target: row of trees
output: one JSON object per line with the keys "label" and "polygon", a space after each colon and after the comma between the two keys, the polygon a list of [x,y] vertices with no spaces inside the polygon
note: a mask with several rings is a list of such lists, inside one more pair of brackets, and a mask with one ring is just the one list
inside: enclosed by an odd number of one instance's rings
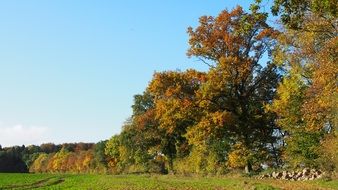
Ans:
{"label": "row of trees", "polygon": [[282,29],[276,30],[267,23],[268,14],[260,12],[260,0],[253,3],[248,14],[240,6],[230,11],[224,10],[217,17],[201,16],[197,28],[188,27],[190,49],[187,53],[189,57],[196,57],[211,68],[205,73],[193,70],[156,72],[143,94],[135,95],[132,116],[124,125],[121,134],[113,136],[108,142],[105,151],[109,158],[109,166],[116,172],[161,172],[196,173],[223,173],[231,169],[243,169],[247,172],[258,170],[263,166],[278,167],[317,167],[333,172],[338,163],[337,120],[337,15],[337,5],[330,1],[305,0],[301,1],[275,0],[271,13],[281,15]]}
{"label": "row of trees", "polygon": [[34,145],[26,146],[18,146],[2,148],[0,146],[0,172],[70,172],[77,173],[92,172],[103,173],[107,171],[107,158],[104,153],[106,141],[102,141],[95,144],[93,143],[67,143],[59,145],[56,145],[52,143],[43,144],[39,146]]}

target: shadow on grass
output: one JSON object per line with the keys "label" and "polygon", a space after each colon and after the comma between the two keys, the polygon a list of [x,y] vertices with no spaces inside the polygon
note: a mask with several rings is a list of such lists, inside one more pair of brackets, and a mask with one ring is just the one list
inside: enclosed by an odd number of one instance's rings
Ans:
{"label": "shadow on grass", "polygon": [[20,190],[33,189],[42,187],[46,187],[59,184],[65,181],[63,178],[55,177],[50,177],[48,178],[47,178],[37,181],[33,183],[24,184],[20,185],[11,185],[0,188],[0,190]]}

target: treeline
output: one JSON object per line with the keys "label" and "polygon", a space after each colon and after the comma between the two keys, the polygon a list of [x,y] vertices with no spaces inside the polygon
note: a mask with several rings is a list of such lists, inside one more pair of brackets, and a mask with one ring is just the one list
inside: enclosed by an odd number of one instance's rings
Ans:
{"label": "treeline", "polygon": [[26,147],[24,146],[18,146],[2,148],[0,146],[0,172],[50,172],[60,172],[83,173],[95,172],[96,173],[107,173],[107,158],[104,153],[106,141],[102,141],[95,144],[93,143],[67,143],[59,145],[56,145],[52,143],[41,144],[40,146],[32,145]]}
{"label": "treeline", "polygon": [[304,167],[319,168],[329,173],[337,171],[338,161],[337,120],[337,78],[338,74],[337,55],[337,4],[329,0],[320,1],[314,0],[295,1],[283,0],[276,0],[271,8],[272,14],[280,16],[282,22],[278,31],[267,23],[268,13],[260,12],[260,0],[250,6],[250,12],[245,12],[240,6],[230,11],[224,10],[217,17],[201,16],[197,28],[188,27],[189,43],[188,56],[196,58],[210,67],[206,73],[193,70],[156,72],[143,94],[135,95],[132,116],[126,122],[121,133],[112,137],[107,143],[106,152],[109,158],[109,166],[112,171],[118,173],[140,172],[222,174],[232,170],[244,170],[248,173],[261,170],[265,167],[276,168],[300,168]]}

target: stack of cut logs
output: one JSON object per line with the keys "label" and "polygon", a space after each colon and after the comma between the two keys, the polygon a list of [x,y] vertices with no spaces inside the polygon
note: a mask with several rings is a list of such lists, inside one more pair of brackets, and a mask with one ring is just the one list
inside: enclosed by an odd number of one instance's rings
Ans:
{"label": "stack of cut logs", "polygon": [[290,171],[274,172],[270,173],[259,176],[259,179],[265,179],[269,178],[276,179],[290,180],[295,181],[299,181],[312,180],[322,178],[324,174],[322,171],[315,169],[304,168],[302,171],[296,171],[288,172]]}

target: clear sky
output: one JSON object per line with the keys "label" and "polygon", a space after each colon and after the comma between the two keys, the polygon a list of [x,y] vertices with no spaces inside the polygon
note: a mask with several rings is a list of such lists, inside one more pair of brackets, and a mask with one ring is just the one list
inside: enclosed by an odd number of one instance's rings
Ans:
{"label": "clear sky", "polygon": [[206,70],[205,66],[194,58],[188,59],[186,55],[188,37],[186,30],[188,26],[196,26],[201,15],[216,15],[225,8],[230,9],[239,4],[248,9],[250,1],[222,0],[174,0],[166,1],[144,0],[140,1],[122,0],[111,1],[95,0],[29,0],[2,0],[0,5],[0,142],[2,146],[38,144],[49,142],[59,143],[66,142],[95,142],[109,138],[113,135],[120,132],[122,124],[131,114],[131,107],[134,94],[142,93],[155,71],[171,70],[193,68],[200,70]]}

